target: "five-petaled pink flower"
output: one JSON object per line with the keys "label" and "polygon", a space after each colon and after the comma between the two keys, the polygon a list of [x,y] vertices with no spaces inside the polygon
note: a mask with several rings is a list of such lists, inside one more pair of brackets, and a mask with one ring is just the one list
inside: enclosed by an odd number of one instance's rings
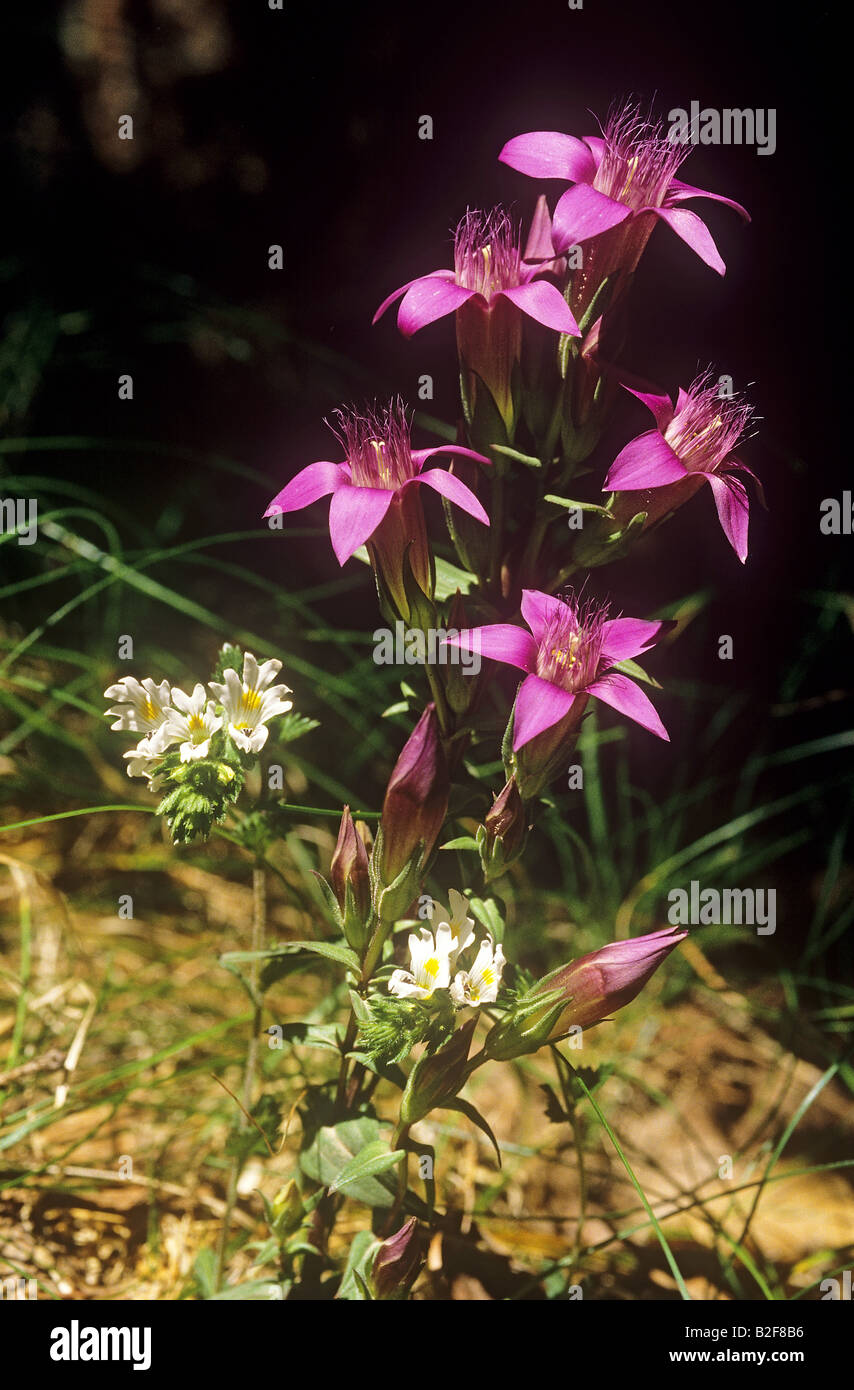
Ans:
{"label": "five-petaled pink flower", "polygon": [[753,417],[753,408],[744,402],[720,397],[718,383],[709,371],[700,375],[685,391],[680,387],[675,408],[668,397],[632,391],[653,413],[657,427],[634,438],[616,457],[607,476],[602,490],[619,493],[646,492],[642,503],[630,496],[612,508],[619,519],[642,510],[647,512],[646,528],[690,498],[705,481],[711,486],[721,526],[738,558],[744,563],[748,553],[749,499],[741,473],[754,478],[762,497],[761,485],[753,472],[733,452]]}
{"label": "five-petaled pink flower", "polygon": [[523,590],[521,612],[531,632],[510,624],[495,624],[465,631],[447,642],[517,667],[526,673],[517,693],[514,726],[514,752],[564,719],[576,702],[593,695],[668,742],[670,738],[650,700],[627,675],[611,669],[616,663],[634,657],[652,647],[671,623],[623,617],[607,620],[607,607],[583,606],[573,599],[553,596],[537,591]]}
{"label": "five-petaled pink flower", "polygon": [[628,104],[610,114],[601,136],[576,137],[551,131],[532,132],[509,140],[498,159],[531,177],[564,179],[574,184],[558,199],[553,218],[554,246],[559,253],[626,222],[631,244],[625,248],[628,258],[627,270],[633,271],[657,218],[666,222],[711,268],[724,275],[726,267],[703,220],[681,204],[690,199],[706,197],[730,206],[749,222],[749,213],[735,201],[684,183],[675,174],[691,148],[671,138],[661,124],[642,118],[636,105]]}
{"label": "five-petaled pink flower", "polygon": [[341,566],[366,541],[375,551],[386,582],[405,613],[404,551],[408,551],[412,573],[425,594],[430,592],[430,554],[425,532],[423,513],[414,495],[417,485],[423,483],[488,526],[489,517],[471,490],[457,476],[440,469],[421,470],[432,455],[466,456],[488,466],[490,460],[464,447],[445,445],[415,450],[411,449],[410,424],[401,400],[395,400],[382,410],[335,412],[339,430],[332,429],[347,454],[343,462],[318,461],[305,467],[274,497],[264,516],[303,509],[315,501],[330,494],[329,529],[333,549]]}
{"label": "five-petaled pink flower", "polygon": [[398,313],[398,325],[404,336],[411,336],[422,327],[457,310],[469,301],[477,300],[481,308],[494,309],[501,298],[508,301],[523,313],[558,332],[579,336],[578,325],[560,291],[552,283],[535,278],[543,272],[543,266],[524,264],[519,238],[507,213],[498,207],[488,213],[470,209],[457,226],[454,244],[454,270],[440,269],[406,283],[385,299],[376,312],[373,322],[377,321],[394,301],[403,296]]}

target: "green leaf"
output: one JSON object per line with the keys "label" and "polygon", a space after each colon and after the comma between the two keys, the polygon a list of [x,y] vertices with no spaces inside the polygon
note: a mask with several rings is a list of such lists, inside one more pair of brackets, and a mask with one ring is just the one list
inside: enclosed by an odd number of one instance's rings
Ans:
{"label": "green leaf", "polygon": [[340,1045],[343,1040],[343,1029],[341,1024],[313,1024],[305,1022],[295,1022],[277,1025],[281,1030],[282,1041],[292,1046],[301,1045],[340,1053]]}
{"label": "green leaf", "polygon": [[492,897],[485,899],[473,896],[469,900],[469,904],[475,917],[487,930],[496,942],[502,941],[504,933],[504,919],[496,899]]}
{"label": "green leaf", "polygon": [[502,445],[491,445],[493,452],[501,454],[514,461],[519,462],[532,469],[539,470],[543,468],[543,461],[536,457],[522,453],[508,446]]}
{"label": "green leaf", "polygon": [[320,721],[301,715],[292,712],[288,712],[279,718],[273,729],[276,743],[287,743],[295,741],[316,728],[320,727]]}
{"label": "green leaf", "polygon": [[366,1145],[341,1171],[333,1182],[329,1184],[329,1192],[340,1191],[365,1178],[377,1175],[397,1166],[405,1155],[402,1149],[390,1151],[386,1142],[381,1138]]}
{"label": "green leaf", "polygon": [[491,1143],[495,1151],[499,1167],[502,1166],[501,1152],[493,1132],[487,1121],[480,1113],[472,1103],[457,1097],[450,1101],[446,1101],[441,1108],[457,1111],[465,1116],[479,1129],[484,1133]]}
{"label": "green leaf", "polygon": [[236,1286],[227,1288],[211,1296],[209,1301],[281,1301],[285,1299],[291,1287],[290,1281],[280,1282],[265,1280],[255,1280]]}
{"label": "green leaf", "polygon": [[438,602],[443,602],[454,596],[458,588],[463,595],[468,594],[473,586],[477,583],[476,576],[441,557],[437,557],[435,563],[436,578],[434,596]]}
{"label": "green leaf", "polygon": [[587,502],[577,501],[551,494],[544,496],[544,501],[568,510],[578,510],[592,512],[605,517],[609,520],[614,520],[613,515],[603,506]]}
{"label": "green leaf", "polygon": [[380,1244],[370,1231],[363,1230],[356,1233],[351,1243],[345,1268],[335,1299],[353,1301],[366,1301],[363,1286],[377,1250]]}
{"label": "green leaf", "polygon": [[213,1249],[206,1247],[199,1251],[193,1265],[193,1274],[200,1293],[203,1299],[208,1299],[214,1296],[216,1289],[216,1270],[217,1264],[216,1255]]}
{"label": "green leaf", "polygon": [[477,851],[478,847],[476,839],[470,836],[461,836],[446,842],[439,847],[440,850],[470,850]]}
{"label": "green leaf", "polygon": [[652,686],[657,689],[662,689],[661,685],[651,676],[634,660],[626,659],[615,663],[613,668]]}
{"label": "green leaf", "polygon": [[[330,1187],[357,1157],[361,1156],[366,1147],[375,1145],[380,1138],[381,1123],[373,1117],[365,1116],[319,1128],[310,1145],[300,1154],[300,1166],[307,1176],[326,1187]],[[397,1181],[387,1169],[375,1175],[369,1174],[348,1181],[346,1195],[371,1207],[392,1207],[397,1193]]]}
{"label": "green leaf", "polygon": [[238,964],[260,959],[265,961],[276,960],[280,958],[308,953],[317,955],[343,965],[348,969],[356,971],[360,970],[360,963],[355,953],[347,947],[330,942],[291,941],[271,950],[259,952],[229,952],[220,957],[221,964]]}

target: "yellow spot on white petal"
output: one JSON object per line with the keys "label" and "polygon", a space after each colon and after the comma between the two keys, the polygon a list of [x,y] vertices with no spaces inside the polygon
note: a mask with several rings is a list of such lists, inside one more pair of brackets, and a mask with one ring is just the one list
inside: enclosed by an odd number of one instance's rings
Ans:
{"label": "yellow spot on white petal", "polygon": [[434,957],[426,960],[423,966],[424,973],[433,978],[437,976],[439,969],[439,961]]}

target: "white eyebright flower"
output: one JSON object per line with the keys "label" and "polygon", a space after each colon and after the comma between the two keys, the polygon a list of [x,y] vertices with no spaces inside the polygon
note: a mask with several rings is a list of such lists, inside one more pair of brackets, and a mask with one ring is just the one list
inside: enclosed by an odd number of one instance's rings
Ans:
{"label": "white eyebright flower", "polygon": [[452,938],[452,945],[450,955],[450,965],[452,970],[457,957],[475,940],[474,918],[467,916],[468,902],[464,895],[454,889],[449,889],[449,908],[444,908],[440,902],[434,900],[430,914],[431,925],[436,929],[443,923],[450,927]]}
{"label": "white eyebright flower", "polygon": [[471,970],[458,972],[450,987],[450,994],[456,1008],[473,1007],[495,1002],[502,977],[505,960],[501,943],[494,947],[492,937],[487,935],[481,944]]}
{"label": "white eyebright flower", "polygon": [[182,763],[203,758],[208,755],[212,735],[222,727],[223,719],[215,714],[213,700],[206,699],[205,687],[197,682],[190,696],[177,687],[172,690],[172,707],[167,710],[164,731],[170,742],[180,742],[180,756]]}
{"label": "white eyebright flower", "polygon": [[447,923],[442,923],[434,934],[427,928],[422,928],[419,935],[410,934],[408,941],[410,956],[410,971],[395,969],[389,983],[389,992],[397,996],[429,999],[436,989],[448,987],[451,969],[450,958],[453,939],[451,929]]}
{"label": "white eyebright flower", "polygon": [[116,722],[111,725],[112,730],[129,731],[149,735],[159,730],[164,723],[171,696],[169,682],[165,680],[158,685],[149,677],[140,682],[134,677],[128,676],[107,688],[104,693],[106,698],[118,700],[119,704],[107,710],[107,715],[118,716]]}
{"label": "white eyebright flower", "polygon": [[265,744],[269,731],[266,725],[271,718],[289,711],[293,706],[293,701],[281,699],[282,695],[291,693],[290,688],[282,684],[274,686],[270,684],[281,667],[281,662],[272,658],[259,666],[254,656],[247,652],[244,656],[243,680],[233,668],[225,671],[223,684],[210,682],[209,688],[221,703],[231,737],[242,751],[257,753]]}

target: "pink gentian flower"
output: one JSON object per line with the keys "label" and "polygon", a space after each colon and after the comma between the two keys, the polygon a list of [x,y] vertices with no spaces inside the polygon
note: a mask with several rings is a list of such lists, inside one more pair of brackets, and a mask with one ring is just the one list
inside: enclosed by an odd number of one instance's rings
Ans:
{"label": "pink gentian flower", "polygon": [[530,633],[512,624],[495,624],[469,630],[448,642],[521,669],[525,674],[515,701],[514,752],[564,719],[576,703],[585,705],[588,696],[596,697],[668,742],[670,738],[650,700],[627,675],[611,669],[616,662],[634,657],[652,647],[672,624],[624,617],[607,620],[607,607],[581,606],[575,599],[556,597],[537,591],[523,590],[521,611]]}
{"label": "pink gentian flower", "polygon": [[411,449],[410,424],[401,400],[394,400],[384,410],[336,411],[338,430],[333,430],[346,452],[344,462],[317,461],[304,468],[274,497],[264,516],[300,510],[330,494],[329,527],[333,549],[341,566],[364,542],[402,614],[408,616],[403,565],[406,552],[413,575],[425,594],[432,593],[431,561],[423,514],[416,486],[425,485],[488,526],[489,517],[473,493],[459,478],[441,469],[421,470],[433,455],[465,456],[488,466],[491,460],[466,448],[452,444],[415,450]]}
{"label": "pink gentian flower", "polygon": [[634,270],[657,219],[661,219],[713,269],[724,275],[726,267],[705,224],[697,214],[681,206],[688,199],[707,198],[729,205],[749,222],[749,213],[735,201],[686,184],[675,175],[691,148],[670,139],[661,124],[642,118],[636,106],[628,104],[610,114],[601,137],[589,136],[582,140],[559,132],[537,131],[513,138],[503,147],[498,159],[535,179],[556,178],[573,182],[555,206],[553,225],[554,244],[559,253],[626,222],[626,243],[622,249],[623,269]]}
{"label": "pink gentian flower", "polygon": [[[455,312],[463,391],[469,420],[475,415],[480,382],[487,387],[504,424],[508,438],[512,438],[516,414],[513,392],[514,370],[521,356],[523,314],[558,333],[580,336],[576,319],[556,285],[539,277],[554,266],[524,264],[519,236],[506,212],[499,208],[487,213],[469,210],[456,229],[454,248],[454,269],[435,271],[400,287],[381,304],[374,317],[375,323],[396,299],[403,296],[398,313],[398,326],[405,337],[439,318]],[[538,223],[536,235],[540,241],[545,234]]]}
{"label": "pink gentian flower", "polygon": [[454,269],[437,270],[401,286],[380,305],[374,317],[374,324],[393,302],[403,295],[398,314],[398,327],[407,338],[426,325],[457,310],[471,300],[478,300],[481,308],[493,308],[502,297],[533,319],[559,332],[579,336],[578,326],[559,290],[549,282],[536,279],[544,267],[523,264],[519,238],[507,213],[500,207],[488,212],[469,210],[457,226],[454,244]]}
{"label": "pink gentian flower", "polygon": [[668,397],[632,391],[653,413],[657,427],[634,438],[617,456],[606,477],[603,490],[623,494],[645,492],[643,500],[630,496],[619,499],[612,508],[618,521],[642,510],[647,512],[646,529],[687,500],[706,482],[712,488],[720,523],[736,555],[744,564],[748,553],[749,499],[741,473],[754,478],[761,493],[761,485],[753,472],[733,454],[753,416],[752,406],[736,400],[720,397],[718,383],[709,371],[700,375],[686,391],[680,387],[675,408]]}

